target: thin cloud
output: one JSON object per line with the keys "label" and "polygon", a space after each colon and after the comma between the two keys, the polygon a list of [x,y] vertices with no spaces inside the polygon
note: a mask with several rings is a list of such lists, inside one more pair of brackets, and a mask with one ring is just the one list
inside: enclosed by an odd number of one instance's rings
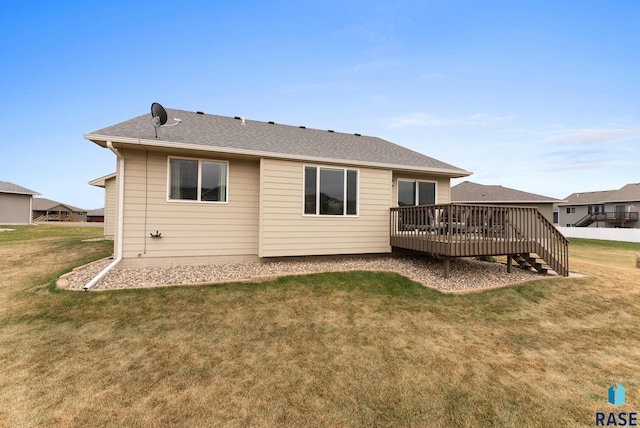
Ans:
{"label": "thin cloud", "polygon": [[387,126],[392,129],[412,127],[440,127],[454,125],[479,125],[483,126],[511,119],[513,116],[494,116],[482,113],[469,115],[462,117],[442,117],[431,113],[423,112],[413,112],[400,116],[392,117],[387,119]]}
{"label": "thin cloud", "polygon": [[[618,151],[614,152],[607,148],[595,146],[583,146],[570,146],[571,148],[544,153],[537,156],[544,166],[546,171],[573,170],[588,170],[595,171],[602,170],[621,169],[639,166],[640,162],[629,160],[636,158],[627,156],[620,157]],[[622,149],[628,153],[629,150]]]}
{"label": "thin cloud", "polygon": [[288,84],[282,85],[278,88],[278,92],[288,94],[294,94],[304,92],[313,91],[321,89],[329,88],[331,84],[325,83],[299,83],[297,84]]}
{"label": "thin cloud", "polygon": [[454,77],[451,75],[438,72],[433,72],[435,73],[430,73],[422,75],[418,78],[421,80],[427,80],[446,79]]}
{"label": "thin cloud", "polygon": [[636,128],[614,128],[586,129],[572,130],[555,137],[551,139],[551,142],[558,143],[566,143],[583,146],[586,145],[611,144],[640,138],[640,127]]}
{"label": "thin cloud", "polygon": [[365,71],[373,70],[395,66],[396,64],[395,62],[388,60],[379,60],[365,63],[357,64],[353,66],[339,69],[335,70],[336,74],[356,74]]}

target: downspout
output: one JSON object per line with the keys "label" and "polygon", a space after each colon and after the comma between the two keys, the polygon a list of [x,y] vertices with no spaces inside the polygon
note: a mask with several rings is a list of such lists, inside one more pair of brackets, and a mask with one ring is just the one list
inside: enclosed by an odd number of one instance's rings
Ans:
{"label": "downspout", "polygon": [[122,260],[123,248],[123,230],[124,208],[124,180],[125,174],[124,169],[125,159],[121,153],[114,147],[111,141],[106,142],[108,148],[115,154],[118,160],[118,167],[117,169],[119,173],[117,177],[118,183],[118,205],[117,228],[117,248],[116,259],[111,263],[95,277],[82,288],[87,291],[92,287],[113,268]]}

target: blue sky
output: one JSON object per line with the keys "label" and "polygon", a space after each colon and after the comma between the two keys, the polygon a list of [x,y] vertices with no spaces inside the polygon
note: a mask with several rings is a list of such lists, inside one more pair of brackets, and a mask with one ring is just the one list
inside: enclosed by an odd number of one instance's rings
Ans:
{"label": "blue sky", "polygon": [[393,1],[190,1],[168,2],[160,1],[6,2],[0,15],[0,42],[3,52],[0,73],[0,179],[38,191],[43,196],[87,209],[103,207],[103,191],[86,183],[115,170],[115,155],[83,139],[82,135],[147,112],[152,101],[161,102],[166,107],[354,133],[379,136],[475,173],[468,180],[484,184],[497,184],[561,199],[574,191],[615,189],[640,180],[640,2],[636,0],[580,1],[457,1],[453,0]]}

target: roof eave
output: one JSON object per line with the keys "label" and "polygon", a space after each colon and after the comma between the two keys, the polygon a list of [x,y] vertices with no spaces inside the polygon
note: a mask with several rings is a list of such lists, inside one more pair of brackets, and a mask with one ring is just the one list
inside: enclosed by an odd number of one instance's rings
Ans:
{"label": "roof eave", "polygon": [[0,191],[0,193],[13,194],[22,195],[26,195],[31,196],[40,195],[40,193],[34,192],[26,192],[14,191],[2,190],[4,191]]}
{"label": "roof eave", "polygon": [[601,201],[579,202],[566,202],[566,201],[558,205],[565,206],[571,206],[592,205],[596,204],[598,205],[602,204],[625,203],[640,202],[640,200],[638,199],[631,199],[627,200],[605,200]]}
{"label": "roof eave", "polygon": [[205,146],[201,145],[180,143],[178,144],[166,141],[121,137],[117,137],[93,134],[86,134],[82,137],[103,147],[106,147],[106,141],[110,141],[115,144],[123,144],[138,147],[143,149],[154,148],[170,148],[184,150],[202,151],[216,153],[226,153],[236,155],[303,161],[364,166],[387,169],[417,172],[425,172],[455,178],[470,176],[472,172],[459,169],[432,168],[406,165],[390,164],[364,161],[307,156],[282,153],[267,152],[216,146]]}
{"label": "roof eave", "polygon": [[93,186],[100,187],[104,188],[106,185],[106,180],[117,177],[115,172],[114,172],[101,177],[99,177],[88,182],[88,184]]}
{"label": "roof eave", "polygon": [[476,200],[463,200],[465,201],[458,200],[454,200],[452,197],[452,202],[458,203],[475,204],[520,204],[524,203],[531,204],[539,204],[543,203],[548,204],[553,204],[561,202],[560,200],[510,200],[506,201],[494,200],[484,200],[480,201]]}

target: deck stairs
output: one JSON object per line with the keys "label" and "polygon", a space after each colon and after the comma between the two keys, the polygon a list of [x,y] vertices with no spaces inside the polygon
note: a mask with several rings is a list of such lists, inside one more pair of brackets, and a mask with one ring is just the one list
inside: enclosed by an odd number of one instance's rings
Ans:
{"label": "deck stairs", "polygon": [[526,253],[521,253],[513,256],[513,260],[517,262],[520,268],[531,271],[534,269],[538,272],[545,275],[549,274],[550,271],[557,275],[557,273],[536,254]]}
{"label": "deck stairs", "polygon": [[597,215],[595,214],[587,214],[587,215],[583,217],[574,224],[575,227],[587,227],[594,223],[597,219]]}

